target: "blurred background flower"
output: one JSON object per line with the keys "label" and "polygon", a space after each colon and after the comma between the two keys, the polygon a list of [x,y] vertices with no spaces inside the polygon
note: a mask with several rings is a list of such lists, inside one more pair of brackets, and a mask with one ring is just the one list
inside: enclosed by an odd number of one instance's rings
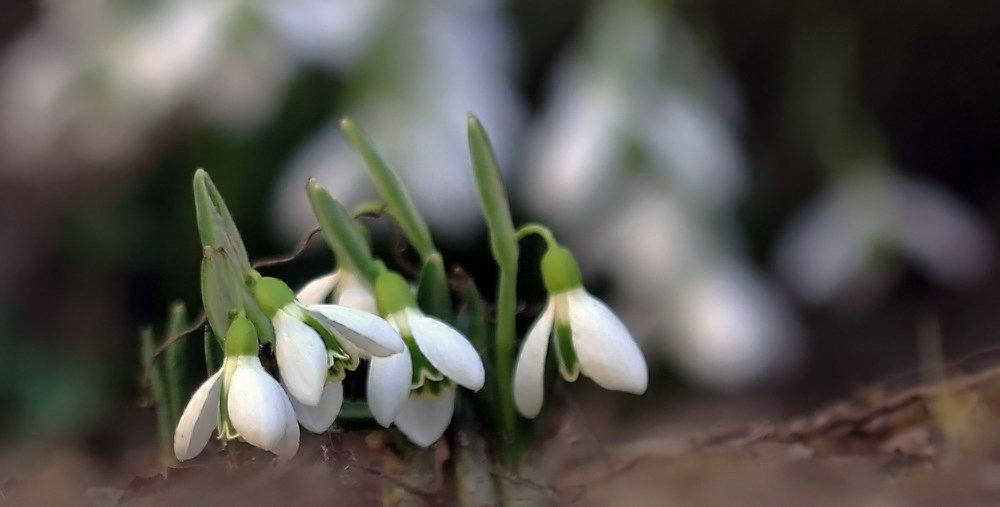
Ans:
{"label": "blurred background flower", "polygon": [[[340,116],[353,116],[409,185],[447,259],[489,286],[494,280],[470,174],[464,114],[475,111],[489,132],[503,168],[517,220],[547,220],[579,259],[589,286],[619,312],[643,347],[653,370],[651,396],[687,387],[702,392],[750,392],[788,404],[809,402],[914,363],[913,331],[918,314],[934,313],[944,322],[945,350],[954,353],[984,346],[1000,331],[992,303],[1000,294],[1000,282],[993,268],[1000,185],[992,136],[1000,128],[998,6],[970,3],[961,9],[936,4],[848,4],[824,0],[806,9],[794,2],[525,1],[245,0],[17,0],[0,7],[0,400],[0,435],[100,435],[136,397],[136,327],[161,320],[175,297],[198,309],[198,245],[189,185],[194,168],[206,167],[226,197],[254,257],[287,251],[314,224],[302,187],[311,175],[350,207],[375,197],[358,157],[336,130]],[[273,270],[295,287],[331,268],[328,254],[317,248],[294,264]],[[525,269],[523,328],[544,299],[539,282]],[[390,253],[393,237],[383,230],[375,235],[377,252]],[[539,254],[528,240],[524,258]]]}

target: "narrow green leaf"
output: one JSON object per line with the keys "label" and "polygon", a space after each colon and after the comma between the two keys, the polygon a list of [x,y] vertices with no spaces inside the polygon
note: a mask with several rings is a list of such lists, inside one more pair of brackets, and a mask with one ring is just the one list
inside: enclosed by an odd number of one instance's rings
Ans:
{"label": "narrow green leaf", "polygon": [[230,312],[240,306],[241,300],[240,292],[242,284],[236,285],[233,279],[233,275],[237,269],[227,251],[219,247],[205,246],[203,250],[202,268],[201,272],[202,298],[208,322],[217,336],[224,336],[228,330]]}
{"label": "narrow green leaf", "polygon": [[425,259],[436,252],[428,227],[416,208],[397,173],[393,171],[376,150],[365,134],[348,118],[344,118],[340,124],[342,132],[360,153],[372,179],[387,204],[389,213],[397,220],[403,232],[421,258]]}
{"label": "narrow green leaf", "polygon": [[165,384],[163,371],[161,366],[154,356],[156,348],[156,341],[152,329],[145,326],[140,332],[140,347],[141,363],[147,373],[152,402],[157,424],[157,438],[162,458],[169,456],[172,448],[174,426],[171,422],[170,409],[170,401]]}
{"label": "narrow green leaf", "polygon": [[[494,360],[494,351],[490,346],[491,330],[488,324],[488,316],[482,295],[473,281],[469,278],[462,286],[462,306],[459,317],[458,324],[459,329],[463,329],[467,337],[483,359],[487,379],[496,379],[496,364]],[[471,397],[480,415],[491,430],[497,431],[504,425],[503,416],[500,411],[501,402],[497,382],[487,382],[481,390]]]}
{"label": "narrow green leaf", "polygon": [[223,350],[220,344],[221,342],[214,334],[210,326],[205,326],[203,343],[207,375],[210,376],[220,369],[223,361]]}
{"label": "narrow green leaf", "polygon": [[421,269],[418,282],[417,297],[418,304],[423,311],[444,321],[450,322],[453,317],[451,303],[451,295],[446,276],[442,257],[439,253],[435,253],[426,259]]}
{"label": "narrow green leaf", "polygon": [[461,316],[467,336],[472,344],[487,362],[487,368],[491,370],[492,366],[489,362],[492,352],[489,347],[489,335],[490,331],[487,320],[487,314],[482,296],[474,282],[469,278],[462,286],[462,305]]}
{"label": "narrow green leaf", "polygon": [[165,378],[166,388],[169,400],[169,410],[170,426],[175,427],[184,408],[185,398],[189,392],[189,384],[187,372],[186,353],[188,340],[184,337],[177,338],[189,324],[185,305],[181,302],[175,302],[170,308],[168,322],[165,333],[166,339],[174,340],[164,350]]}
{"label": "narrow green leaf", "polygon": [[516,237],[506,192],[498,165],[491,145],[486,133],[477,118],[470,114],[468,118],[468,140],[477,191],[489,232],[491,250],[499,265],[506,268],[516,266],[518,253]]}
{"label": "narrow green leaf", "polygon": [[202,297],[206,316],[216,336],[224,336],[228,332],[230,316],[234,310],[242,309],[257,329],[261,342],[274,343],[274,332],[270,321],[258,304],[256,299],[245,281],[246,275],[225,249],[204,246],[202,266]]}
{"label": "narrow green leaf", "polygon": [[202,245],[222,248],[230,254],[234,263],[244,275],[251,267],[246,249],[230,212],[223,199],[206,171],[199,169],[194,173],[193,186],[197,222]]}
{"label": "narrow green leaf", "polygon": [[378,270],[374,261],[367,241],[358,229],[355,220],[351,218],[341,204],[334,199],[315,179],[310,179],[307,184],[307,192],[314,212],[328,244],[335,254],[339,264],[361,275],[370,285],[374,285]]}
{"label": "narrow green leaf", "polygon": [[518,245],[507,198],[498,165],[490,142],[482,126],[476,117],[470,114],[468,118],[468,137],[471,160],[479,198],[489,232],[491,250],[499,268],[495,316],[494,353],[496,386],[499,398],[500,426],[501,453],[505,466],[513,468],[516,464],[517,419],[513,400],[512,383],[515,336],[516,287],[518,263]]}

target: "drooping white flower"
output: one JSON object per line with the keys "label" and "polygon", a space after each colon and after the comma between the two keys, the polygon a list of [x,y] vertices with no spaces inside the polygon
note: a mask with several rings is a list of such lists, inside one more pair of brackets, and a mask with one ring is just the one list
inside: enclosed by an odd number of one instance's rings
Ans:
{"label": "drooping white flower", "polygon": [[397,274],[385,271],[376,282],[376,292],[379,308],[393,327],[398,330],[407,346],[403,353],[387,357],[372,357],[369,370],[367,389],[368,403],[375,420],[385,428],[393,424],[410,440],[421,447],[427,447],[439,439],[452,419],[457,384],[476,392],[484,386],[485,371],[480,357],[466,337],[450,326],[421,312],[416,306],[406,282]]}
{"label": "drooping white flower", "polygon": [[208,443],[213,429],[218,429],[219,438],[226,440],[240,439],[287,459],[295,455],[299,444],[299,429],[291,403],[279,384],[263,368],[257,354],[257,332],[245,316],[239,314],[231,325],[225,340],[225,357],[222,367],[197,389],[180,417],[174,436],[174,451],[178,460],[185,461],[198,455]]}
{"label": "drooping white flower", "polygon": [[934,280],[944,284],[960,285],[979,279],[985,272],[995,248],[991,237],[981,219],[957,200],[931,182],[895,173],[882,166],[859,166],[838,180],[791,223],[778,248],[777,267],[782,278],[802,298],[813,304],[849,299],[854,304],[869,301],[880,293],[893,278],[893,254],[911,262]]}
{"label": "drooping white flower", "polygon": [[[284,283],[274,278],[260,277],[255,280],[255,295],[262,308],[271,317],[275,332],[275,354],[282,383],[294,401],[293,406],[300,421],[307,429],[319,433],[329,428],[339,412],[343,399],[342,381],[347,370],[355,370],[361,358],[389,356],[403,351],[405,347],[397,331],[383,319],[366,311],[330,304],[302,304]],[[315,292],[315,288],[305,287],[308,291]],[[307,292],[307,297],[314,297]]]}
{"label": "drooping white flower", "polygon": [[607,389],[643,394],[647,388],[648,374],[644,357],[629,332],[619,318],[602,302],[588,293],[582,286],[576,262],[565,248],[553,244],[542,258],[543,281],[550,295],[547,307],[528,331],[515,366],[514,379],[514,399],[518,410],[524,417],[533,418],[539,413],[544,397],[544,371],[550,337],[555,349],[561,375],[568,381],[575,381],[581,373]]}

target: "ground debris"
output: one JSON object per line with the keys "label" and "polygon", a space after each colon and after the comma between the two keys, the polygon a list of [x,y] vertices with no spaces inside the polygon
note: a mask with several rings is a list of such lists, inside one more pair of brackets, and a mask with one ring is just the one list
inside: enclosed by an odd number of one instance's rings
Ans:
{"label": "ground debris", "polygon": [[[736,503],[758,505],[828,505],[816,498],[830,499],[828,504],[941,505],[946,497],[948,505],[988,505],[1000,503],[1000,439],[995,429],[1000,426],[1000,366],[951,376],[946,382],[900,386],[887,383],[863,389],[850,399],[835,402],[811,414],[785,421],[744,424],[685,437],[657,437],[568,454],[554,487],[584,486],[583,504],[630,504],[630,499],[642,503],[642,495],[656,491],[657,504],[724,505]],[[949,497],[941,492],[957,489]]]}
{"label": "ground debris", "polygon": [[135,464],[112,474],[95,465],[93,458],[70,449],[56,450],[10,477],[0,477],[0,505],[91,505],[95,506],[340,504],[361,505],[453,505],[463,497],[456,492],[479,483],[458,480],[455,463],[465,460],[476,466],[477,481],[493,481],[498,488],[488,495],[465,491],[465,498],[501,497],[534,504],[615,505],[878,505],[882,506],[939,505],[1000,505],[1000,414],[1000,366],[950,375],[945,383],[885,383],[869,387],[810,414],[781,421],[763,421],[692,433],[657,431],[642,439],[630,439],[628,432],[614,433],[620,441],[608,444],[599,439],[581,410],[559,411],[544,435],[544,447],[526,453],[527,463],[514,473],[489,462],[485,448],[470,453],[470,434],[460,432],[455,441],[443,441],[429,449],[402,453],[392,431],[369,429],[335,430],[322,435],[303,434],[299,455],[289,463],[279,462],[271,454],[244,446],[206,452],[193,461],[151,473],[136,474]]}

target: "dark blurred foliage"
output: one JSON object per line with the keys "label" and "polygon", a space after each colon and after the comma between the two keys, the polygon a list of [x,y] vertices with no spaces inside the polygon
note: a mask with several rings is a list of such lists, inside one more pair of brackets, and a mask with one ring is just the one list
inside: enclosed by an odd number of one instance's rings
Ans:
{"label": "dark blurred foliage", "polygon": [[[190,177],[197,166],[207,168],[229,203],[252,257],[284,253],[272,233],[266,204],[276,177],[302,139],[338,110],[338,81],[321,71],[306,69],[297,75],[272,119],[260,128],[240,134],[203,126],[182,114],[160,128],[155,145],[130,167],[111,168],[101,181],[76,181],[65,172],[51,171],[60,178],[13,185],[0,170],[0,236],[9,242],[0,248],[0,308],[0,433],[11,437],[71,432],[114,424],[120,408],[137,403],[136,330],[147,322],[161,327],[170,301],[183,300],[196,315],[199,307],[199,254],[190,189]],[[908,171],[933,177],[985,216],[995,232],[1000,221],[1000,174],[995,169],[1000,111],[1000,2],[817,2],[712,0],[680,2],[677,6],[735,76],[746,104],[743,143],[752,164],[752,187],[740,214],[756,260],[766,266],[781,227],[823,184],[817,152],[801,140],[788,112],[790,57],[811,36],[822,36],[833,23],[852,33],[855,62],[845,91],[884,133],[894,162]],[[917,316],[929,313],[941,317],[948,352],[976,349],[1000,335],[996,306],[1000,298],[1000,280],[996,276],[964,292],[943,290],[909,272],[880,308],[848,316],[822,309],[804,310],[812,359],[802,381],[783,389],[811,403],[825,395],[845,392],[852,384],[915,365],[914,322]],[[535,111],[556,57],[577,35],[590,3],[511,0],[507,6],[521,53],[519,87]],[[0,41],[7,41],[33,19],[35,5],[21,0],[0,6]],[[330,266],[329,256],[316,248],[295,264],[275,271],[296,284]],[[443,244],[450,258],[490,285],[489,264],[483,250],[459,250]]]}
{"label": "dark blurred foliage", "polygon": [[1000,174],[994,171],[997,157],[991,140],[1000,127],[1000,96],[994,92],[1000,84],[1000,41],[1000,5],[990,2],[963,2],[955,5],[938,2],[812,2],[805,4],[761,1],[741,2],[683,2],[683,8],[715,45],[742,85],[750,125],[744,131],[746,148],[759,167],[771,173],[758,174],[757,197],[747,204],[756,250],[763,257],[784,219],[822,183],[815,156],[805,148],[787,123],[788,59],[803,36],[828,34],[830,25],[838,23],[854,34],[854,41],[842,40],[843,45],[853,45],[856,65],[845,92],[869,112],[886,135],[896,164],[911,172],[927,175],[953,189],[995,224],[1000,217],[996,197]]}

